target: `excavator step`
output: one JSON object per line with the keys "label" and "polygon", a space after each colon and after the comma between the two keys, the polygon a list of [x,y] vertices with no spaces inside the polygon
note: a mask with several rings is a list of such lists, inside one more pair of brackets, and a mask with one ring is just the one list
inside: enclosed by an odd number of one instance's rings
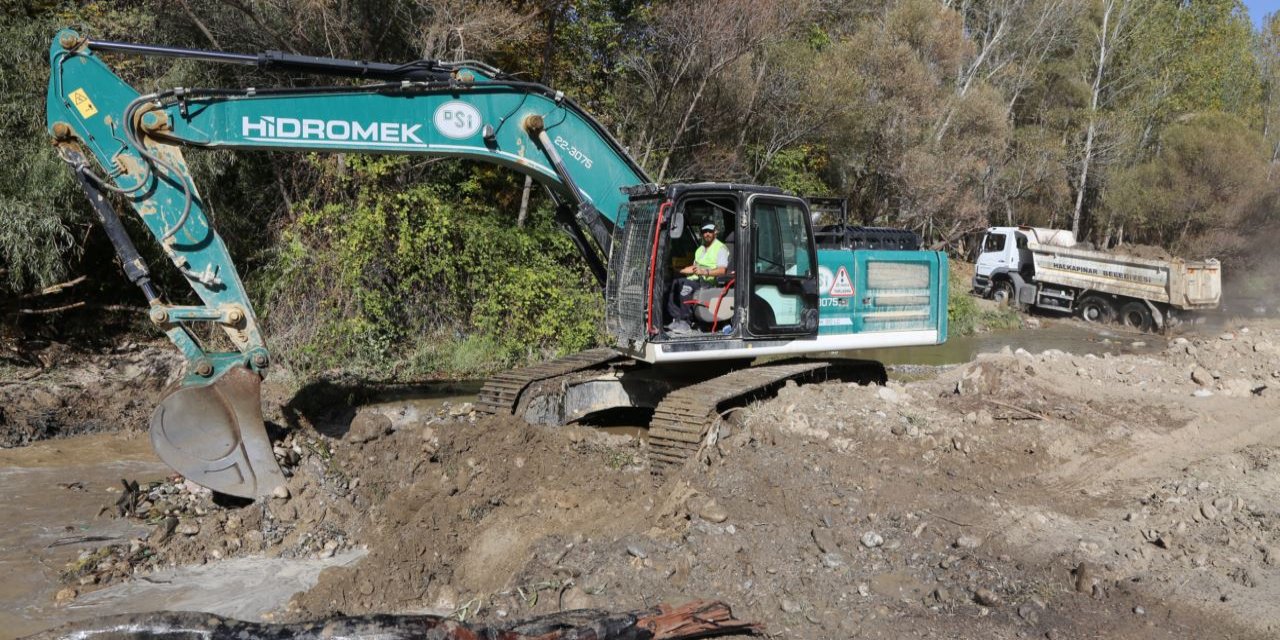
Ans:
{"label": "excavator step", "polygon": [[480,391],[475,405],[477,412],[495,415],[513,415],[519,405],[522,394],[532,383],[592,368],[623,358],[617,351],[607,348],[583,351],[569,356],[498,374],[489,379]]}
{"label": "excavator step", "polygon": [[707,381],[682,388],[667,395],[655,409],[648,435],[651,472],[658,481],[671,469],[680,467],[689,459],[696,455],[709,429],[719,416],[720,407],[737,399],[754,394],[783,381],[804,376],[820,375],[827,370],[844,365],[839,362],[809,360],[805,361],[761,365],[734,371]]}

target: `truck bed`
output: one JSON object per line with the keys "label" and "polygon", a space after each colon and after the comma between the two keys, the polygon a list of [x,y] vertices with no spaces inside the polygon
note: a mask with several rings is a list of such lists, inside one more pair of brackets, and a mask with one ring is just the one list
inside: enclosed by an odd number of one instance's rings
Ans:
{"label": "truck bed", "polygon": [[1093,250],[1061,247],[1031,243],[1027,246],[1033,258],[1036,279],[1042,282],[1149,300],[1182,310],[1216,308],[1221,299],[1221,268],[1218,260],[1188,261],[1182,259],[1158,260]]}

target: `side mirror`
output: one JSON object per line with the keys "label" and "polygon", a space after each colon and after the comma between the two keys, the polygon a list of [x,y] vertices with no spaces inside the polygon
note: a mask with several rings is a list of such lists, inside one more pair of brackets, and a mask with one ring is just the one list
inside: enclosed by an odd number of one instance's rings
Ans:
{"label": "side mirror", "polygon": [[684,228],[684,215],[682,210],[677,210],[672,216],[670,221],[669,236],[672,239],[677,239],[682,236]]}

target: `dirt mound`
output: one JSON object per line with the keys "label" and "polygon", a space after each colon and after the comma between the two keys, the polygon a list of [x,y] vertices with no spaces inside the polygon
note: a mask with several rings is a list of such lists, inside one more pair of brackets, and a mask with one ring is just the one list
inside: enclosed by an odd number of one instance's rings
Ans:
{"label": "dirt mound", "polygon": [[868,636],[1185,638],[1199,636],[1274,637],[1280,618],[1271,605],[1280,595],[1274,493],[1279,490],[1280,432],[1273,417],[1280,408],[1280,326],[1170,340],[1164,350],[1146,355],[1079,355],[1006,350],[916,381],[871,388],[834,382],[781,389],[776,397],[736,411],[717,426],[699,458],[659,488],[652,485],[639,440],[585,429],[531,427],[513,419],[477,418],[466,404],[425,412],[394,404],[318,413],[325,421],[290,431],[277,444],[293,497],[252,504],[223,504],[180,482],[138,488],[131,513],[157,523],[151,539],[134,541],[133,552],[156,560],[99,578],[104,582],[166,564],[215,561],[230,556],[312,557],[363,546],[369,552],[357,565],[327,569],[314,589],[297,594],[278,622],[340,614],[435,611],[470,620],[519,618],[583,606],[614,610],[708,596],[728,601],[742,619],[761,621],[782,637],[826,638]]}
{"label": "dirt mound", "polygon": [[1176,257],[1163,247],[1152,245],[1130,244],[1124,244],[1109,249],[1108,252],[1137,258],[1153,260],[1170,260]]}
{"label": "dirt mound", "polygon": [[171,349],[159,344],[136,345],[130,344],[106,354],[86,354],[63,348],[48,348],[44,352],[50,360],[40,367],[4,367],[0,373],[0,447],[15,447],[46,439],[89,433],[145,428],[151,412],[162,391],[182,373],[181,357]]}

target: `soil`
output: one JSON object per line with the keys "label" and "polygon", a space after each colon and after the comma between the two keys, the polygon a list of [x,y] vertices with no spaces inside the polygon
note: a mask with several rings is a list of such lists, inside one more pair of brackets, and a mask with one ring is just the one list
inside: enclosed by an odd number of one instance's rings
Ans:
{"label": "soil", "polygon": [[[231,504],[177,478],[137,487],[111,508],[122,519],[150,524],[148,537],[84,551],[64,574],[63,600],[168,567],[245,557],[320,558],[367,548],[362,560],[321,572],[318,582],[266,618],[286,622],[343,614],[449,612],[469,620],[512,619],[584,606],[621,611],[697,598],[724,599],[739,618],[762,622],[775,637],[1142,638],[1262,638],[1280,635],[1280,513],[1272,498],[1280,487],[1280,322],[1267,322],[1175,338],[1136,335],[1113,354],[1003,351],[958,366],[912,367],[909,380],[871,388],[834,382],[781,389],[777,396],[726,415],[696,461],[658,487],[648,473],[643,439],[584,427],[534,428],[516,419],[478,417],[466,403],[447,403],[429,411],[411,402],[362,405],[354,394],[267,392],[268,419],[279,426],[277,456],[284,462],[292,498]],[[1149,343],[1143,353],[1118,353],[1131,342]],[[140,404],[152,399],[145,390],[131,395]]]}

